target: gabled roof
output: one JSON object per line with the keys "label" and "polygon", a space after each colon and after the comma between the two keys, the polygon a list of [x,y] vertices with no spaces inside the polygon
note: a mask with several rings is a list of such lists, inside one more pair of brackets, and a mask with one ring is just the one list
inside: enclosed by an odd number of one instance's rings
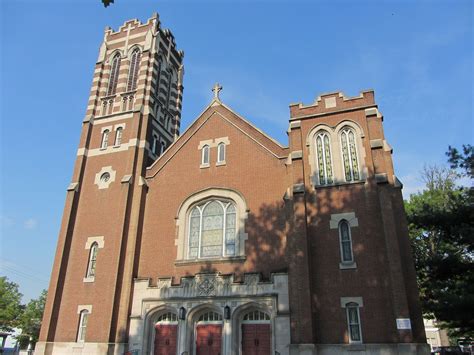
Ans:
{"label": "gabled roof", "polygon": [[288,157],[289,148],[282,145],[249,122],[226,105],[221,102],[218,98],[214,98],[208,106],[204,110],[194,121],[167,149],[151,166],[147,168],[146,178],[152,178],[158,173],[199,130],[210,118],[216,115],[229,123],[277,159],[282,160]]}

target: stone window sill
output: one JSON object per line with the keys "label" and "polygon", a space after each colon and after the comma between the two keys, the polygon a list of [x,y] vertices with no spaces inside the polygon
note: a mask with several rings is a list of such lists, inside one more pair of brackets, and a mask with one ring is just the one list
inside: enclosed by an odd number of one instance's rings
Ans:
{"label": "stone window sill", "polygon": [[102,151],[107,150],[107,147],[100,147],[101,152]]}
{"label": "stone window sill", "polygon": [[314,189],[326,188],[337,187],[346,185],[359,184],[365,184],[366,180],[365,179],[363,180],[354,181],[346,182],[338,182],[331,184],[319,185],[315,185],[313,184]]}
{"label": "stone window sill", "polygon": [[200,167],[202,169],[206,168],[210,168],[210,164],[201,164]]}
{"label": "stone window sill", "polygon": [[91,283],[95,282],[95,277],[84,277],[83,280],[84,283]]}
{"label": "stone window sill", "polygon": [[360,342],[360,343],[355,342],[353,343],[349,343],[351,344],[347,345],[347,350],[350,351],[364,351],[366,350],[366,346]]}
{"label": "stone window sill", "polygon": [[341,270],[350,269],[355,269],[357,268],[357,264],[354,262],[347,263],[349,262],[342,263],[342,261],[339,265],[339,267]]}
{"label": "stone window sill", "polygon": [[233,257],[209,258],[197,259],[193,259],[179,260],[175,261],[175,265],[178,266],[186,265],[199,264],[220,263],[230,263],[243,262],[246,260],[246,256],[235,256]]}
{"label": "stone window sill", "polygon": [[226,161],[224,160],[225,161],[218,162],[217,161],[216,166],[225,166],[226,165]]}

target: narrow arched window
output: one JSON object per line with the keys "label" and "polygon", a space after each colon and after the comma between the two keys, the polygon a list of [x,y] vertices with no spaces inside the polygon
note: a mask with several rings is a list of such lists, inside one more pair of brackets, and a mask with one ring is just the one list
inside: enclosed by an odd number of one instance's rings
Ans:
{"label": "narrow arched window", "polygon": [[172,70],[169,70],[168,73],[168,83],[167,92],[166,107],[169,111],[170,100],[171,96],[171,90],[172,84],[173,74]]}
{"label": "narrow arched window", "polygon": [[158,155],[159,143],[159,139],[157,135],[153,134],[152,145],[152,153],[156,155]]}
{"label": "narrow arched window", "polygon": [[328,133],[324,131],[320,131],[316,136],[316,142],[317,158],[318,170],[319,184],[323,185],[330,184],[334,183],[333,177],[332,160],[330,142],[330,137]]}
{"label": "narrow arched window", "polygon": [[339,234],[340,242],[341,258],[343,263],[350,263],[354,261],[353,259],[352,242],[349,223],[345,220],[342,220],[339,224]]}
{"label": "narrow arched window", "polygon": [[218,200],[211,200],[195,207],[191,210],[189,218],[188,258],[203,258],[225,256],[234,256],[236,253],[236,209],[234,203]]}
{"label": "narrow arched window", "polygon": [[129,73],[127,87],[127,91],[131,91],[136,89],[136,86],[138,77],[140,60],[141,54],[139,49],[138,48],[133,51],[133,52],[131,56]]}
{"label": "narrow arched window", "polygon": [[360,320],[359,306],[356,302],[351,302],[346,304],[346,309],[348,326],[349,336],[349,342],[354,343],[362,343],[361,325]]}
{"label": "narrow arched window", "polygon": [[202,149],[202,159],[201,164],[204,165],[209,165],[209,149],[210,149],[208,145],[204,145]]}
{"label": "narrow arched window", "polygon": [[344,128],[341,132],[341,145],[343,157],[343,162],[345,175],[345,179],[347,182],[360,180],[359,167],[356,145],[356,138],[353,130],[349,128]]}
{"label": "narrow arched window", "polygon": [[166,149],[166,144],[163,140],[161,143],[161,148],[160,155],[163,154]]}
{"label": "narrow arched window", "polygon": [[107,92],[107,96],[116,94],[116,89],[118,81],[120,66],[120,56],[118,53],[113,59],[111,68],[109,80]]}
{"label": "narrow arched window", "polygon": [[221,163],[225,162],[225,150],[226,146],[225,143],[219,143],[218,146],[218,157],[217,162],[220,163]]}
{"label": "narrow arched window", "polygon": [[122,127],[118,127],[116,131],[115,138],[115,146],[120,146],[122,141],[123,128]]}
{"label": "narrow arched window", "polygon": [[154,88],[154,95],[155,95],[157,99],[159,95],[160,82],[161,78],[161,72],[163,67],[162,60],[162,59],[161,56],[158,60],[158,66],[157,71],[156,82]]}
{"label": "narrow arched window", "polygon": [[78,329],[77,338],[77,342],[84,342],[85,340],[87,325],[89,314],[90,314],[88,310],[82,310],[80,313],[79,325]]}
{"label": "narrow arched window", "polygon": [[101,148],[104,149],[108,147],[108,143],[109,135],[110,131],[107,129],[108,130],[104,130],[104,132],[102,134]]}
{"label": "narrow arched window", "polygon": [[95,241],[95,243],[93,243],[90,249],[89,258],[86,275],[87,278],[91,278],[95,277],[96,263],[97,259],[98,245]]}

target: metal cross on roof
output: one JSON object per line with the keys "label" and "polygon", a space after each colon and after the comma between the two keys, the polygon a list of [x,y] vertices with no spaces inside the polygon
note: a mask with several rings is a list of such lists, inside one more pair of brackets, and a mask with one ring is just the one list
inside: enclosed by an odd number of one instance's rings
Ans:
{"label": "metal cross on roof", "polygon": [[219,85],[219,83],[216,83],[213,88],[212,90],[214,93],[214,99],[219,100],[220,98],[219,99],[219,94],[222,89],[222,86]]}

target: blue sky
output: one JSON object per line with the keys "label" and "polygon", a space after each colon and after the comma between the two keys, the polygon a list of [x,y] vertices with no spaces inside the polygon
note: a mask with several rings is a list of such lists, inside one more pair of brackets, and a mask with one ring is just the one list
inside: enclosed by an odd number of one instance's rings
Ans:
{"label": "blue sky", "polygon": [[405,197],[421,187],[419,172],[424,164],[444,164],[447,146],[473,142],[473,1],[263,1],[160,1],[118,0],[105,10],[99,0],[51,1],[0,0],[1,82],[0,199],[1,273],[19,284],[25,300],[36,297],[48,284],[67,187],[70,181],[95,62],[106,25],[116,29],[127,19],[137,18],[145,22],[154,11],[159,13],[162,26],[172,30],[179,48],[185,51],[185,71],[182,127],[186,128],[210,101],[212,85],[218,80],[224,88],[220,96],[224,102],[283,144],[287,144],[288,105],[293,102],[312,103],[319,94],[332,91],[342,91],[347,95],[356,95],[363,89],[374,89],[379,108],[383,114],[386,138],[393,147],[396,173],[405,184]]}

